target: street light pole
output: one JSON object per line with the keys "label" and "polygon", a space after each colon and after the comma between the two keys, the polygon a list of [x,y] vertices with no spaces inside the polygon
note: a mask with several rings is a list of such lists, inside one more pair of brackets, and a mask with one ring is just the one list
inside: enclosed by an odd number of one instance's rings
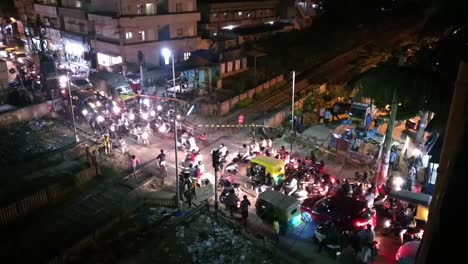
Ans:
{"label": "street light pole", "polygon": [[[295,71],[293,71],[292,74],[292,104],[291,115],[292,113],[291,122],[291,128],[294,133],[294,117],[295,93]],[[293,141],[291,138],[291,144],[290,149],[292,153],[293,147]]]}
{"label": "street light pole", "polygon": [[[176,189],[177,205],[177,209],[180,209],[180,191],[179,180],[178,159],[178,150],[177,143],[178,139],[177,126],[177,103],[176,101],[175,107],[175,111],[176,115],[174,118],[174,139],[175,159],[175,163],[176,183]],[[174,57],[172,53],[171,52],[172,68],[173,82],[174,98],[176,98],[176,91],[175,76]]]}
{"label": "street light pole", "polygon": [[77,132],[76,123],[74,113],[72,98],[70,84],[69,78],[69,74],[67,72],[67,85],[69,97],[70,106],[71,110],[73,125],[75,140],[77,142],[79,142],[79,138]]}

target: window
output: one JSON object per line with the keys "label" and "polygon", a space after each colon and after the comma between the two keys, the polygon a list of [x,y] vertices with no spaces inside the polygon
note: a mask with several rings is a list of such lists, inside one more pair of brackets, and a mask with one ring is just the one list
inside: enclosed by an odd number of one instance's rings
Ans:
{"label": "window", "polygon": [[191,54],[190,52],[184,52],[184,61],[188,60],[190,58]]}
{"label": "window", "polygon": [[146,14],[148,15],[152,15],[156,14],[156,12],[155,5],[152,3],[147,3],[146,6]]}
{"label": "window", "polygon": [[142,41],[146,40],[145,39],[145,31],[139,31],[139,39]]}
{"label": "window", "polygon": [[75,3],[75,7],[78,8],[82,8],[82,1],[80,0],[76,0]]}
{"label": "window", "polygon": [[183,35],[183,29],[181,28],[177,28],[177,34],[176,32],[177,36],[178,37],[182,37]]}
{"label": "window", "polygon": [[132,39],[133,37],[133,33],[131,32],[126,32],[125,35],[126,39]]}
{"label": "window", "polygon": [[143,4],[137,4],[137,14],[141,15],[144,14],[144,8],[143,10],[144,6]]}
{"label": "window", "polygon": [[176,12],[183,12],[183,7],[182,3],[178,2],[180,3],[176,3]]}

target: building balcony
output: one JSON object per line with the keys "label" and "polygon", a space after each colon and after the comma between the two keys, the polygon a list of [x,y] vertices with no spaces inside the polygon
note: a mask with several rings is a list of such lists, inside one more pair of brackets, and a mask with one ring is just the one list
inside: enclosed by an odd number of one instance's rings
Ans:
{"label": "building balcony", "polygon": [[66,7],[58,7],[58,13],[60,16],[73,18],[83,20],[87,20],[86,14],[85,10],[81,9],[72,8]]}
{"label": "building balcony", "polygon": [[42,16],[49,17],[58,17],[58,13],[57,8],[56,6],[53,6],[35,3],[34,6],[34,12]]}
{"label": "building balcony", "polygon": [[160,15],[142,16],[134,16],[130,17],[126,16],[122,16],[120,19],[120,25],[125,28],[137,28],[143,25],[169,25],[174,24],[175,20],[179,24],[196,24],[200,19],[200,12],[190,12],[188,13],[176,13]]}
{"label": "building balcony", "polygon": [[34,4],[38,4],[42,5],[53,6],[57,7],[58,5],[57,0],[33,0]]}

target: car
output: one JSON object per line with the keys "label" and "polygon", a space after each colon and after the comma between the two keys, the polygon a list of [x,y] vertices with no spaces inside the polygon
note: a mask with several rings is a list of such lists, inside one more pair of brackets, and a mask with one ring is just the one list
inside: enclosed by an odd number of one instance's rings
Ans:
{"label": "car", "polygon": [[16,51],[17,51],[17,48],[15,47],[9,47],[11,48],[6,48],[5,50],[7,54],[7,57],[11,57],[11,54]]}
{"label": "car", "polygon": [[17,51],[16,51],[12,53],[13,58],[18,62],[22,64],[24,64],[29,61],[31,60],[25,52]]}
{"label": "car", "polygon": [[56,71],[57,76],[63,76],[61,75],[68,76],[66,75],[71,76],[73,75],[73,71],[67,68],[57,68]]}
{"label": "car", "polygon": [[71,77],[70,80],[70,89],[75,90],[84,90],[89,91],[93,90],[93,86],[87,78],[75,77]]}
{"label": "car", "polygon": [[182,95],[186,95],[191,94],[195,92],[195,87],[193,83],[184,83],[186,84],[182,84],[182,87],[180,84],[175,86],[175,87],[170,86],[172,87],[166,89],[166,95],[170,97],[174,96],[174,92],[178,96]]}
{"label": "car", "polygon": [[415,262],[420,243],[420,241],[411,241],[404,244],[398,249],[395,257],[396,261],[397,264],[414,264]]}
{"label": "car", "polygon": [[313,221],[317,224],[332,223],[334,224],[343,230],[358,230],[369,224],[376,226],[376,213],[369,209],[366,202],[357,200],[351,197],[340,195],[333,196],[327,196],[320,199],[320,197],[309,198],[305,199],[301,205],[301,214],[303,222],[309,222]]}

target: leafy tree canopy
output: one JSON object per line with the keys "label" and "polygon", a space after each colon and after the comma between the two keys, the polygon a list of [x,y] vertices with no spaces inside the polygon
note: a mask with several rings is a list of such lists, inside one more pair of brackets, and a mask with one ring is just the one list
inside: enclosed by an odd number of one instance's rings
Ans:
{"label": "leafy tree canopy", "polygon": [[397,119],[401,120],[412,117],[422,110],[430,110],[431,106],[430,102],[430,98],[434,91],[434,87],[430,75],[424,72],[419,71],[412,67],[408,66],[398,66],[391,64],[383,64],[361,75],[355,83],[355,87],[359,89],[361,96],[372,98],[378,107],[383,107],[388,104],[392,103],[394,92],[396,97],[396,101],[399,106],[397,113]]}

